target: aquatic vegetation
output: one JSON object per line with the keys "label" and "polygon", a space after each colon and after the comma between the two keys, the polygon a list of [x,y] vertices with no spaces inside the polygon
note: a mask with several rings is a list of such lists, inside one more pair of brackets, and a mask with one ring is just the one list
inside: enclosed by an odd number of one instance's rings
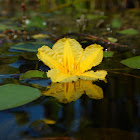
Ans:
{"label": "aquatic vegetation", "polygon": [[[140,2],[137,0],[131,1],[95,0],[62,0],[58,1],[54,0],[17,1],[9,0],[1,0],[0,17],[0,80],[0,139],[4,140],[7,139],[73,139],[113,139],[140,139],[139,118],[139,80],[140,58],[139,54],[140,34],[140,28],[139,24],[140,18]],[[73,39],[67,38],[63,38],[54,45],[54,40],[64,37],[79,38],[79,43]],[[105,77],[108,72],[107,82],[101,81],[95,82],[92,80],[103,80]],[[39,47],[38,57],[45,63],[40,62],[36,56]],[[128,9],[122,8],[129,5]],[[103,44],[104,50],[100,45]],[[135,2],[135,9],[133,5]],[[104,59],[102,56],[103,49],[103,53]]]}
{"label": "aquatic vegetation", "polygon": [[38,55],[38,57],[43,63],[51,68],[52,69],[47,72],[47,76],[51,78],[52,82],[66,82],[77,81],[79,78],[85,80],[104,80],[107,74],[107,71],[103,70],[99,70],[95,72],[93,70],[89,71],[93,66],[96,66],[100,64],[103,58],[103,47],[99,46],[101,45],[93,44],[89,46],[85,48],[87,49],[83,49],[81,45],[75,39],[65,38],[64,38],[59,40],[53,45],[52,49],[45,45],[38,49],[37,57]]}
{"label": "aquatic vegetation", "polygon": [[128,67],[136,69],[140,69],[140,55],[138,56],[137,56],[125,59],[120,62]]}
{"label": "aquatic vegetation", "polygon": [[28,103],[40,97],[41,96],[41,92],[36,88],[31,87],[23,85],[13,84],[6,84],[2,86],[0,86],[1,95],[0,93],[0,111],[3,110],[17,107]]}

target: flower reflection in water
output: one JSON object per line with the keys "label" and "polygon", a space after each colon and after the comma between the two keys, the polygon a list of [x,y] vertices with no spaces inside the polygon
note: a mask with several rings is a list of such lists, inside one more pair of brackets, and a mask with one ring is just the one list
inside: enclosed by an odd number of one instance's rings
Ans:
{"label": "flower reflection in water", "polygon": [[74,101],[75,101],[80,98],[83,94],[85,94],[91,98],[94,99],[102,99],[103,97],[103,91],[101,87],[97,86],[97,85],[92,83],[92,81],[78,80],[80,81],[65,83],[52,83],[50,87],[48,88],[47,89],[47,90],[42,92],[43,95],[55,97],[59,102],[64,103],[68,103]]}

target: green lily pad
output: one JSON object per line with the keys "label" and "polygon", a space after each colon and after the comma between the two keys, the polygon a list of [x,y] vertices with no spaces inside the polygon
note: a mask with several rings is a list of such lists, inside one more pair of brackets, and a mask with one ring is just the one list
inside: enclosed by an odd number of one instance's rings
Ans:
{"label": "green lily pad", "polygon": [[136,57],[132,57],[121,61],[121,63],[131,68],[138,69],[140,69],[140,56],[134,56]]}
{"label": "green lily pad", "polygon": [[104,19],[109,18],[107,16],[103,15],[97,15],[93,14],[89,14],[85,17],[90,20],[95,19]]}
{"label": "green lily pad", "polygon": [[3,24],[0,24],[0,30],[3,31],[7,29],[9,29],[9,27]]}
{"label": "green lily pad", "polygon": [[21,29],[21,27],[14,26],[10,25],[7,25],[0,23],[0,31],[5,31],[6,29],[10,29],[14,30]]}
{"label": "green lily pad", "polygon": [[36,34],[32,36],[32,38],[37,39],[44,39],[49,37],[49,35],[45,34]]}
{"label": "green lily pad", "polygon": [[12,108],[20,106],[28,103],[40,97],[41,96],[41,92],[38,89],[27,86],[22,85],[10,84],[5,84],[7,85],[0,86],[0,110],[3,110]]}
{"label": "green lily pad", "polygon": [[137,35],[139,32],[137,30],[133,29],[127,29],[119,31],[118,32],[118,33],[128,35]]}
{"label": "green lily pad", "polygon": [[111,57],[115,54],[114,53],[113,51],[107,51],[109,52],[104,51],[103,54],[104,57]]}
{"label": "green lily pad", "polygon": [[21,74],[19,79],[22,80],[33,78],[47,78],[46,73],[47,72],[43,72],[38,70],[30,70],[26,72],[22,74]]}
{"label": "green lily pad", "polygon": [[111,37],[106,38],[111,42],[115,43],[119,40],[118,39]]}
{"label": "green lily pad", "polygon": [[13,46],[11,46],[11,49],[21,50],[24,51],[33,52],[37,52],[38,48],[42,47],[44,45],[51,47],[52,47],[53,44],[51,42],[47,43],[46,42],[44,43],[37,42],[39,43],[35,42],[36,43],[32,42],[28,42],[26,43],[20,43]]}

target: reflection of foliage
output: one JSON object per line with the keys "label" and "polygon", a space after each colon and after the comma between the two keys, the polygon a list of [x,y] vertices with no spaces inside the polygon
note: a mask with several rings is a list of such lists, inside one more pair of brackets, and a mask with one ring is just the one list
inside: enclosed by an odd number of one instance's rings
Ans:
{"label": "reflection of foliage", "polygon": [[50,127],[48,125],[47,126],[43,120],[35,120],[37,121],[33,121],[29,126],[29,127],[31,130],[32,131],[36,133],[38,136],[38,132],[39,133],[43,134],[42,133],[44,134],[48,132],[46,131],[50,130]]}
{"label": "reflection of foliage", "polygon": [[52,83],[50,88],[46,91],[43,91],[42,93],[47,96],[51,96],[56,98],[59,102],[63,103],[67,103],[73,101],[75,101],[82,96],[82,94],[86,93],[86,96],[87,94],[90,98],[97,99],[102,99],[103,97],[103,93],[102,89],[98,86],[94,84],[92,84],[92,81],[88,81],[80,80],[76,82],[64,83]]}
{"label": "reflection of foliage", "polygon": [[[48,125],[52,125],[56,123],[56,121],[55,120],[47,119],[43,119],[41,120],[37,120],[31,123],[30,126],[30,127],[34,128],[33,127],[41,126],[40,127],[44,125],[44,126],[48,127],[46,126]],[[47,125],[46,125],[46,124],[47,124]]]}
{"label": "reflection of foliage", "polygon": [[15,117],[18,124],[20,125],[24,125],[29,122],[29,116],[27,112],[23,111],[14,111],[16,112],[12,112],[12,113]]}
{"label": "reflection of foliage", "polygon": [[112,128],[92,128],[90,127],[85,129],[80,133],[80,138],[84,138],[83,137],[87,139],[92,139],[92,140],[94,139],[101,140],[106,138],[108,140],[113,140],[117,138],[117,139],[122,140],[128,139],[133,140],[133,139],[135,136],[136,134],[139,139],[140,135],[139,133],[137,133],[131,132],[118,129]]}

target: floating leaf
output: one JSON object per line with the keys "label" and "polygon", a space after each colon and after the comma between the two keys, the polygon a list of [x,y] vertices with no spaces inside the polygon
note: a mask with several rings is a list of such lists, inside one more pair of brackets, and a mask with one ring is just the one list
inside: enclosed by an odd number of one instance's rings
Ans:
{"label": "floating leaf", "polygon": [[93,14],[89,14],[85,17],[90,20],[97,19],[107,19],[108,17],[104,15],[97,15]]}
{"label": "floating leaf", "polygon": [[6,29],[10,29],[14,30],[21,29],[21,27],[14,26],[12,25],[13,26],[9,25],[1,24],[0,22],[0,31],[5,31]]}
{"label": "floating leaf", "polygon": [[0,30],[3,31],[7,29],[9,29],[9,27],[3,24],[0,24]]}
{"label": "floating leaf", "polygon": [[119,40],[118,39],[111,37],[106,38],[111,42],[115,43]]}
{"label": "floating leaf", "polygon": [[22,80],[33,78],[47,78],[46,73],[38,70],[30,70],[26,72],[22,74],[21,74],[19,79]]}
{"label": "floating leaf", "polygon": [[2,38],[6,36],[6,35],[2,33],[1,35],[0,33],[0,38]]}
{"label": "floating leaf", "polygon": [[10,48],[13,49],[25,51],[33,52],[37,52],[38,48],[43,47],[41,46],[46,45],[50,47],[53,45],[51,42],[47,43],[46,42],[42,43],[38,42],[40,43],[34,42],[36,43],[32,42],[29,42],[25,43],[20,43],[13,46]]}
{"label": "floating leaf", "polygon": [[39,17],[39,16],[35,16],[30,20],[27,19],[25,22],[27,28],[33,27],[42,28],[46,28],[46,22],[43,21],[42,18]]}
{"label": "floating leaf", "polygon": [[113,51],[107,51],[109,52],[104,51],[103,54],[104,57],[111,57],[115,54],[114,53]]}
{"label": "floating leaf", "polygon": [[137,30],[133,29],[127,29],[119,31],[118,32],[118,33],[128,35],[135,35],[139,33]]}
{"label": "floating leaf", "polygon": [[0,110],[3,110],[12,108],[20,106],[30,102],[40,97],[41,95],[40,91],[38,89],[22,85],[10,84],[5,84],[7,85],[0,86]]}
{"label": "floating leaf", "polygon": [[31,36],[35,39],[44,39],[49,37],[49,35],[45,34],[38,34]]}
{"label": "floating leaf", "polygon": [[111,24],[113,28],[119,28],[122,24],[121,20],[117,18],[113,19]]}
{"label": "floating leaf", "polygon": [[140,56],[134,56],[136,57],[132,57],[121,61],[121,63],[131,68],[140,69]]}

